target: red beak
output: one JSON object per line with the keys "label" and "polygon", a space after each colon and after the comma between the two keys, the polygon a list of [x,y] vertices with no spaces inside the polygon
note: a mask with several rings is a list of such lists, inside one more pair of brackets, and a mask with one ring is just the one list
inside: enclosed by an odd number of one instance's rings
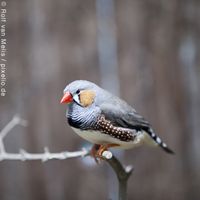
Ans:
{"label": "red beak", "polygon": [[60,102],[61,103],[69,103],[73,101],[73,98],[71,94],[69,93],[71,92],[66,92],[62,98]]}

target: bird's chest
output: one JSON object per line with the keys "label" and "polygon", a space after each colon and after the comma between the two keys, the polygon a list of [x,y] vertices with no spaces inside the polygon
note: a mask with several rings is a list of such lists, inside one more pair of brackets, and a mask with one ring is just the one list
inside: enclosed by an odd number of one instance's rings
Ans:
{"label": "bird's chest", "polygon": [[101,116],[100,118],[99,116],[95,123],[93,123],[91,127],[87,130],[81,130],[80,128],[74,127],[73,128],[76,133],[81,137],[93,143],[100,144],[113,143],[118,144],[121,142],[122,142],[126,143],[131,142],[135,139],[135,135],[132,130],[125,128],[118,127],[114,126],[111,122],[105,119],[104,116]]}
{"label": "bird's chest", "polygon": [[78,120],[75,118],[71,116],[69,117],[67,117],[68,123],[71,127],[79,129],[81,128],[83,123],[81,122],[83,121]]}
{"label": "bird's chest", "polygon": [[97,144],[105,144],[109,143],[109,139],[110,139],[107,135],[103,134],[99,131],[89,130],[80,130],[82,129],[72,127],[72,128],[74,131],[76,133],[81,137],[86,140],[92,143]]}
{"label": "bird's chest", "polygon": [[82,138],[92,143],[97,144],[105,145],[106,144],[117,144],[116,148],[127,149],[137,146],[139,146],[143,140],[144,134],[139,135],[134,138],[134,140],[128,141],[124,141],[109,135],[110,134],[105,134],[99,131],[91,130],[82,130],[75,128],[72,127],[73,130]]}
{"label": "bird's chest", "polygon": [[98,114],[98,109],[97,109],[94,107],[83,108],[77,105],[70,106],[67,112],[67,116],[68,122],[71,127],[83,130],[86,130],[91,129],[91,128],[96,121]]}

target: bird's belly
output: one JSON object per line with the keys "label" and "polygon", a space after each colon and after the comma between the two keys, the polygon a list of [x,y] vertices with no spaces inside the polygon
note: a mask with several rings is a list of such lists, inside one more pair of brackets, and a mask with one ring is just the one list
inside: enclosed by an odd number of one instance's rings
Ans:
{"label": "bird's belly", "polygon": [[122,141],[106,134],[102,133],[98,131],[90,131],[82,130],[75,128],[72,127],[72,128],[79,136],[88,141],[95,144],[116,144],[120,145],[114,148],[118,148],[127,149],[132,148],[138,146],[139,146],[145,142],[145,141],[149,139],[146,133],[142,133],[136,137],[133,141],[127,141],[129,142]]}

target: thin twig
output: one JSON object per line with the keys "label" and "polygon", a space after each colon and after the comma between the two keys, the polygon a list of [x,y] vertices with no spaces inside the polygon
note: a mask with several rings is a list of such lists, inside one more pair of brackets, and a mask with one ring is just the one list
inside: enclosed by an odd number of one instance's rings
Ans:
{"label": "thin twig", "polygon": [[[42,153],[29,153],[23,149],[20,150],[19,153],[7,153],[3,141],[6,136],[16,125],[20,125],[25,126],[27,125],[27,121],[22,119],[17,115],[15,115],[11,121],[0,131],[0,161],[7,160],[17,160],[21,161],[32,160],[40,160],[43,162],[53,159],[57,159],[62,160],[71,158],[88,156],[89,155],[89,151],[85,149],[80,150],[82,151],[78,151],[72,152],[66,151],[55,153],[51,153],[47,147],[44,148],[44,152]],[[114,156],[112,154],[110,151],[104,151],[102,155],[102,156],[112,168],[117,176],[119,183],[119,200],[126,200],[127,198],[127,183],[130,176],[133,170],[132,166],[123,167],[119,160]]]}
{"label": "thin twig", "polygon": [[119,200],[126,200],[127,198],[127,183],[130,176],[132,174],[133,168],[132,166],[123,167],[119,160],[114,156],[113,155],[111,159],[105,159],[112,168],[117,176],[118,180],[118,185],[119,183],[118,190],[118,194]]}
{"label": "thin twig", "polygon": [[43,162],[54,159],[61,160],[78,157],[83,157],[87,155],[88,153],[88,151],[84,149],[80,151],[71,152],[67,151],[56,153],[51,153],[48,151],[43,152],[45,153],[29,153],[22,149],[21,149],[19,153],[10,153],[4,152],[6,153],[0,153],[0,161],[5,160],[18,160],[22,161],[33,160],[40,160]]}
{"label": "thin twig", "polygon": [[43,162],[53,159],[60,159],[60,160],[77,157],[82,157],[88,155],[88,151],[85,149],[80,150],[82,151],[77,151],[73,152],[65,151],[57,153],[50,153],[49,149],[46,146],[44,149],[44,153],[29,153],[23,149],[20,150],[19,153],[10,153],[6,152],[5,146],[4,143],[4,139],[7,135],[16,125],[27,126],[27,121],[23,119],[20,118],[19,115],[15,115],[12,119],[0,132],[0,161],[7,160],[18,160],[22,161],[31,160],[40,160]]}
{"label": "thin twig", "polygon": [[6,152],[5,147],[3,141],[3,140],[8,133],[17,125],[19,124],[19,125],[23,126],[27,126],[27,121],[22,119],[17,115],[15,115],[12,119],[0,132],[0,154],[5,154]]}

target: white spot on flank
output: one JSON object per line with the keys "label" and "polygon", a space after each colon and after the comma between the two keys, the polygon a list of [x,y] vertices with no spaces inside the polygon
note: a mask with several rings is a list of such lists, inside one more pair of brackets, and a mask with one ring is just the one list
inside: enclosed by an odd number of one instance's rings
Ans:
{"label": "white spot on flank", "polygon": [[151,136],[154,137],[155,137],[155,133],[151,133]]}
{"label": "white spot on flank", "polygon": [[163,147],[167,147],[167,146],[164,142],[162,145]]}
{"label": "white spot on flank", "polygon": [[156,142],[160,144],[161,142],[161,140],[158,136],[156,139]]}

